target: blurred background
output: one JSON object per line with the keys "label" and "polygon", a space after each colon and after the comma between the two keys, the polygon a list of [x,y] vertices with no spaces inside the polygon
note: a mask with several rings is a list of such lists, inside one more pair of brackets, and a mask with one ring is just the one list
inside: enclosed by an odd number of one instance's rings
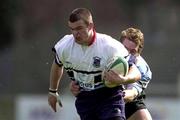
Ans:
{"label": "blurred background", "polygon": [[70,92],[68,84],[70,80],[65,73],[60,85],[61,89],[59,93],[63,96],[64,106],[63,112],[53,113],[49,107],[47,101],[47,96],[49,84],[49,73],[53,57],[51,49],[58,40],[66,34],[70,34],[70,31],[67,26],[68,16],[73,9],[79,7],[86,7],[92,11],[97,32],[106,33],[118,39],[121,31],[129,27],[135,27],[141,29],[145,37],[145,47],[142,55],[146,60],[150,66],[153,73],[153,77],[146,91],[147,95],[147,99],[146,102],[154,120],[178,120],[179,118],[178,111],[180,111],[180,62],[178,62],[180,58],[179,50],[180,46],[180,15],[178,11],[180,11],[180,0],[111,0],[107,1],[101,0],[1,0],[0,3],[0,120],[74,120],[78,120],[78,117],[72,115],[69,119],[69,111],[76,113],[74,106],[74,98]]}

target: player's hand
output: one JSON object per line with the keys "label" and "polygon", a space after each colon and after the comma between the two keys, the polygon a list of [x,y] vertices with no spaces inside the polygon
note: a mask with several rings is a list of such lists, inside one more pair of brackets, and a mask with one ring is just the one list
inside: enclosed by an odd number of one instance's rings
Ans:
{"label": "player's hand", "polygon": [[78,84],[74,81],[71,81],[70,86],[69,84],[70,90],[74,96],[76,96],[80,93],[80,89],[79,85],[76,85]]}
{"label": "player's hand", "polygon": [[104,74],[104,80],[106,80],[111,83],[114,84],[123,84],[124,82],[125,80],[126,82],[126,77],[123,76],[118,74],[112,70],[108,70],[110,71],[106,71]]}
{"label": "player's hand", "polygon": [[137,90],[133,89],[127,89],[123,91],[124,93],[124,98],[123,96],[125,103],[130,102],[132,102],[138,95],[138,94]]}
{"label": "player's hand", "polygon": [[54,111],[55,113],[57,110],[57,108],[56,105],[58,101],[59,106],[62,107],[62,104],[58,93],[56,92],[57,93],[53,93],[49,92],[48,98],[48,102],[51,107]]}

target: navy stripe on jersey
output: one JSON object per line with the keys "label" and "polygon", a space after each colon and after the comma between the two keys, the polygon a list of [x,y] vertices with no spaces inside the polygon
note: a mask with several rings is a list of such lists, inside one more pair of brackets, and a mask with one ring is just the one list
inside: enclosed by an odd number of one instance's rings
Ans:
{"label": "navy stripe on jersey", "polygon": [[98,70],[100,71],[88,71],[78,70],[71,68],[64,68],[68,71],[68,70],[72,70],[79,73],[88,74],[92,74],[101,73],[103,71]]}
{"label": "navy stripe on jersey", "polygon": [[74,81],[75,81],[74,74],[72,70],[66,70],[67,74],[68,74],[70,79]]}
{"label": "navy stripe on jersey", "polygon": [[98,75],[94,77],[94,83],[98,83],[102,81],[102,75]]}
{"label": "navy stripe on jersey", "polygon": [[[93,71],[89,72],[87,71],[83,71],[75,70],[71,68],[65,68],[65,69],[71,80],[75,81],[74,75],[73,71],[79,72],[84,74],[84,73],[88,74],[92,74],[101,73],[101,71]],[[102,83],[103,85],[102,80],[102,75],[101,74],[99,75],[95,75],[94,78],[95,88],[102,87]],[[95,84],[98,83],[100,84]],[[82,87],[81,89],[83,89]]]}

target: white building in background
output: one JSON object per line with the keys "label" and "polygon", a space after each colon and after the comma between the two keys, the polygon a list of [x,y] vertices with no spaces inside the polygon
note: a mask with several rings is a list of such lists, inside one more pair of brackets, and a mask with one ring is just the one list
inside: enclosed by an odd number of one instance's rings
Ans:
{"label": "white building in background", "polygon": [[[47,95],[20,95],[22,96],[18,96],[16,100],[16,105],[15,109],[16,113],[15,112],[16,119],[14,120],[80,120],[78,114],[76,113],[75,104],[74,105],[75,100],[74,97],[70,96],[71,95],[63,96],[61,97],[63,106],[63,108],[60,108],[58,105],[58,110],[56,113],[52,111],[52,110],[48,104],[47,97]],[[146,103],[150,112],[151,112],[153,119],[154,120],[179,120],[180,102],[180,100],[179,99],[167,98],[147,98]]]}
{"label": "white building in background", "polygon": [[14,120],[80,120],[78,115],[77,115],[75,107],[74,100],[72,96],[62,96],[62,102],[63,106],[61,109],[58,105],[57,108],[58,108],[56,113],[54,112],[53,111],[48,104],[48,102],[47,95],[20,95],[22,96],[18,96],[16,100],[16,105],[15,109],[16,113],[15,112],[16,119]]}

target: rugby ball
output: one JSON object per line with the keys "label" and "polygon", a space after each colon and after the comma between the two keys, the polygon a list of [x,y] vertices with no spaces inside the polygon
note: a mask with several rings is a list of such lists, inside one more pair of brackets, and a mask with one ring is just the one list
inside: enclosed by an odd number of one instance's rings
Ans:
{"label": "rugby ball", "polygon": [[[112,70],[118,74],[123,75],[123,76],[127,75],[129,68],[129,66],[127,60],[123,57],[118,57],[120,56],[112,58],[106,66],[104,70],[103,71],[103,75],[101,76],[104,76],[104,72],[107,71]],[[118,86],[117,84],[114,84],[106,80],[103,80],[105,86],[110,88]]]}

